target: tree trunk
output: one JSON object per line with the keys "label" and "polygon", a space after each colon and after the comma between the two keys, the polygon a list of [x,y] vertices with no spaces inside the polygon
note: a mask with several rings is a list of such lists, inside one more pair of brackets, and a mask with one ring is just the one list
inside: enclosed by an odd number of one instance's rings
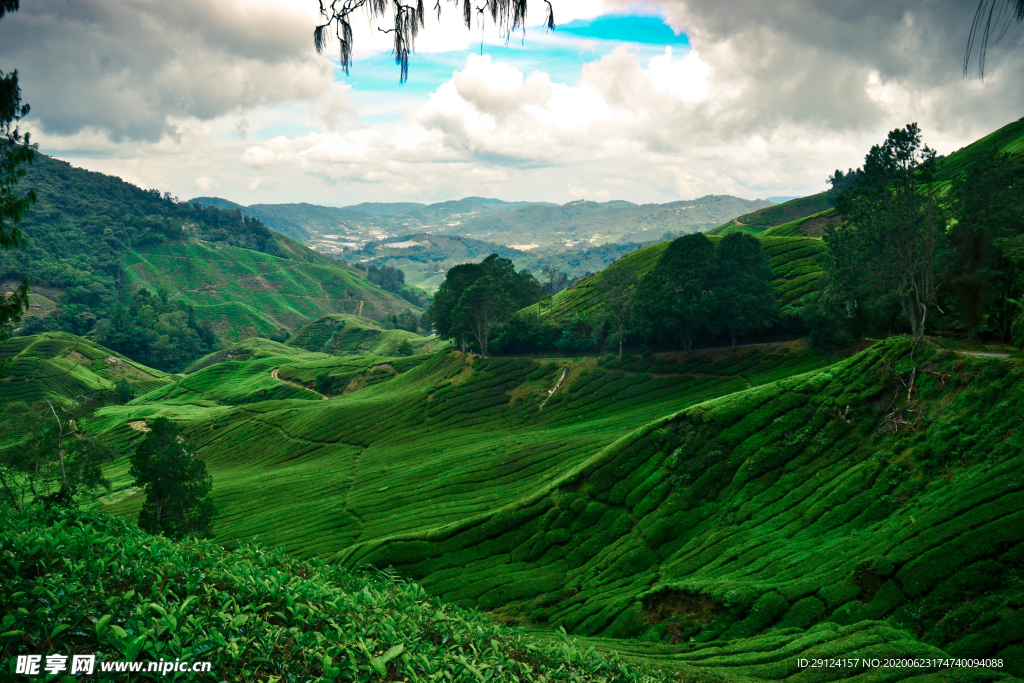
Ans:
{"label": "tree trunk", "polygon": [[12,505],[16,511],[20,511],[20,507],[17,501],[17,498],[12,489],[8,485],[5,477],[4,477],[2,469],[0,469],[0,483],[10,499]]}
{"label": "tree trunk", "polygon": [[737,337],[735,336],[731,336],[732,346],[732,350],[736,351],[737,347]]}

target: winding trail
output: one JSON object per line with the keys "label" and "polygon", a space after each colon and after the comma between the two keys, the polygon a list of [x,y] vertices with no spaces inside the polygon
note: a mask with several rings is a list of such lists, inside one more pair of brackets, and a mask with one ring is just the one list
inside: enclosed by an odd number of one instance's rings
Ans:
{"label": "winding trail", "polygon": [[297,382],[280,378],[278,374],[278,368],[274,368],[271,372],[271,377],[273,379],[316,394],[322,398],[322,400],[328,400],[327,396],[305,386]]}

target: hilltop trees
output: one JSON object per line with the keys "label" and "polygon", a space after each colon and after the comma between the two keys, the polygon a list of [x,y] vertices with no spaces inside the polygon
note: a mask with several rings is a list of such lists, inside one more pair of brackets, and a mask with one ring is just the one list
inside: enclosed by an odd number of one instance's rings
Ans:
{"label": "hilltop trees", "polygon": [[620,267],[609,271],[606,276],[606,281],[610,290],[605,301],[605,308],[608,317],[615,329],[615,334],[618,344],[618,358],[622,357],[624,341],[628,331],[628,327],[632,324],[637,293],[638,280],[634,271],[630,269]]}
{"label": "hilltop trees", "polygon": [[857,185],[839,194],[836,208],[848,226],[841,229],[827,225],[824,236],[828,249],[823,264],[828,280],[825,291],[833,306],[852,312],[866,304],[876,304],[890,297],[900,308],[916,342],[923,335],[930,310],[936,308],[935,257],[937,244],[944,224],[929,185],[935,162],[935,152],[922,143],[919,127],[912,123],[890,132],[885,142],[872,148],[866,157],[863,169],[857,171]]}
{"label": "hilltop trees", "polygon": [[464,350],[470,341],[486,356],[491,336],[499,325],[505,322],[512,313],[541,300],[545,296],[544,287],[527,271],[516,271],[511,260],[492,254],[479,264],[461,264],[450,269],[434,297],[428,314],[440,338],[456,340]]}
{"label": "hilltop trees", "polygon": [[710,317],[714,309],[714,298],[710,290],[715,248],[710,239],[701,232],[681,237],[673,241],[659,259],[653,270],[644,277],[639,286],[637,314],[646,337],[655,341],[669,341],[680,344],[688,355],[692,347],[695,335],[710,322]]}
{"label": "hilltop trees", "polygon": [[756,238],[748,234],[736,232],[725,236],[717,246],[711,280],[714,302],[714,311],[710,326],[716,334],[728,334],[735,349],[738,337],[769,327],[776,313],[776,305],[772,270],[763,248]]}
{"label": "hilltop trees", "polygon": [[207,472],[205,463],[197,457],[195,448],[176,425],[166,418],[160,417],[151,423],[150,430],[131,456],[131,473],[135,480],[135,485],[144,489],[146,496],[137,522],[141,529],[150,533],[161,533],[171,538],[181,538],[185,536],[209,536],[215,508],[207,496],[212,488],[212,478]]}

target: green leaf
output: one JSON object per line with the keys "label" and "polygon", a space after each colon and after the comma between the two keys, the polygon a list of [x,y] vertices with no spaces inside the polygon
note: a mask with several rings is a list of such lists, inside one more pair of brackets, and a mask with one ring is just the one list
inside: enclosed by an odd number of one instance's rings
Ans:
{"label": "green leaf", "polygon": [[232,626],[237,628],[243,625],[248,621],[249,615],[247,614],[242,614],[235,616],[232,620]]}
{"label": "green leaf", "polygon": [[143,649],[145,645],[146,640],[144,635],[139,635],[126,644],[124,654],[126,661],[134,661]]}
{"label": "green leaf", "polygon": [[385,652],[385,653],[381,658],[382,662],[386,664],[386,663],[390,661],[395,657],[401,654],[404,650],[404,644],[400,644],[395,646],[394,646]]}
{"label": "green leaf", "polygon": [[72,627],[67,624],[58,624],[51,632],[49,636],[51,640],[56,636],[61,633],[70,629]]}
{"label": "green leaf", "polygon": [[12,631],[8,631],[0,634],[0,638],[9,637],[14,637],[23,635],[25,632],[21,630],[14,630]]}
{"label": "green leaf", "polygon": [[128,634],[123,628],[115,624],[110,626],[110,630],[119,638],[126,638]]}
{"label": "green leaf", "polygon": [[95,630],[98,635],[102,634],[106,630],[107,625],[110,621],[113,615],[108,614],[103,616],[97,621],[95,626]]}

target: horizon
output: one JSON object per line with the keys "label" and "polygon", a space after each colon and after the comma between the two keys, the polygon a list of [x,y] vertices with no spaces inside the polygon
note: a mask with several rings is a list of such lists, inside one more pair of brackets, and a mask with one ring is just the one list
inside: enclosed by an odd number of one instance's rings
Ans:
{"label": "horizon", "polygon": [[714,194],[751,198],[810,195],[825,190],[832,171],[861,165],[866,151],[893,129],[917,120],[928,143],[944,155],[1016,119],[1024,108],[1024,86],[1016,76],[1024,62],[1024,38],[1019,31],[990,46],[985,79],[962,75],[962,51],[973,10],[950,0],[926,8],[907,2],[866,8],[851,17],[821,0],[803,0],[785,9],[758,7],[732,13],[710,3],[556,0],[554,32],[538,29],[541,3],[530,3],[529,28],[505,41],[490,27],[467,31],[451,9],[426,24],[411,58],[409,82],[402,86],[385,37],[357,20],[354,61],[347,77],[337,63],[336,44],[317,56],[311,38],[316,8],[307,0],[262,0],[237,7],[189,1],[172,9],[123,5],[123,0],[88,0],[75,16],[66,16],[51,1],[29,4],[0,23],[0,69],[19,70],[24,99],[33,108],[23,124],[44,151],[72,164],[183,197],[218,196],[239,203],[302,203],[341,207],[367,201],[436,203],[452,196],[489,196],[511,201],[623,200],[639,204],[672,202]]}

